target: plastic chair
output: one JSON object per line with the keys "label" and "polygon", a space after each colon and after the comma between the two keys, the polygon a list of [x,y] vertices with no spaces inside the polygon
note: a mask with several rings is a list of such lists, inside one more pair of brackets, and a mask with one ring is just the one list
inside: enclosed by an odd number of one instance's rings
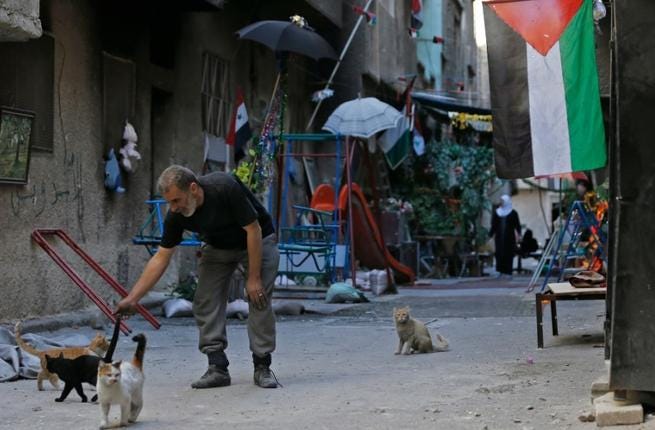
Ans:
{"label": "plastic chair", "polygon": [[336,197],[334,188],[328,184],[320,184],[316,189],[311,199],[310,204],[311,209],[328,212],[334,212],[335,200]]}

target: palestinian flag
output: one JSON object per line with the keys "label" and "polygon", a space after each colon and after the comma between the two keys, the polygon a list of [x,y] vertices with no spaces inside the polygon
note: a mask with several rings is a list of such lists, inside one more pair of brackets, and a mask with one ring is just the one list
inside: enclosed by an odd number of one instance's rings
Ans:
{"label": "palestinian flag", "polygon": [[410,124],[408,118],[402,115],[399,119],[395,127],[387,130],[382,134],[378,140],[378,144],[382,150],[389,167],[394,171],[410,154],[412,143]]}
{"label": "palestinian flag", "polygon": [[249,125],[247,112],[241,89],[237,88],[235,107],[236,107],[230,124],[230,128],[226,140],[226,144],[235,147],[235,163],[245,156],[245,151],[248,141],[252,136],[252,132]]}
{"label": "palestinian flag", "polygon": [[510,179],[549,175],[600,168],[606,164],[606,150],[595,55],[594,26],[592,15],[592,0],[545,0],[523,1],[487,0],[484,8],[493,119],[493,139],[497,175],[501,178]]}

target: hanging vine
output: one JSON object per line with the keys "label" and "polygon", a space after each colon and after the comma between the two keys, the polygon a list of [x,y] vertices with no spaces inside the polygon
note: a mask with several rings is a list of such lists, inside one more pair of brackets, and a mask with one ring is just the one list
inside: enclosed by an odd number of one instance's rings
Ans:
{"label": "hanging vine", "polygon": [[261,194],[270,186],[275,176],[276,139],[280,143],[280,138],[283,132],[284,117],[287,100],[287,96],[282,89],[282,85],[276,93],[263,125],[260,135],[257,140],[247,152],[248,157],[240,162],[235,171],[236,176],[256,194]]}

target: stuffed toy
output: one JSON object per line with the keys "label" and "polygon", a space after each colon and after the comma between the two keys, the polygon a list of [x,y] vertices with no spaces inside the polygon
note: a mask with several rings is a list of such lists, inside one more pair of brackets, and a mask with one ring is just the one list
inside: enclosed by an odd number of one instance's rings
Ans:
{"label": "stuffed toy", "polygon": [[121,156],[121,164],[124,170],[129,173],[136,171],[137,165],[136,161],[141,160],[141,155],[136,149],[136,142],[138,141],[138,137],[133,126],[127,121],[126,122],[123,135],[123,139],[125,142],[119,152]]}

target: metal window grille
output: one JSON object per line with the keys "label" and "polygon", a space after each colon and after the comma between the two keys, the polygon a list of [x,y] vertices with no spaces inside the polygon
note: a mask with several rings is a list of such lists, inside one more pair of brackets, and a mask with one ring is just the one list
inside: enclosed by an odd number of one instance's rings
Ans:
{"label": "metal window grille", "polygon": [[223,137],[227,136],[230,117],[230,100],[228,92],[229,74],[228,64],[216,55],[205,52],[202,59],[202,85],[201,89],[202,105],[202,124],[203,130],[216,136]]}

